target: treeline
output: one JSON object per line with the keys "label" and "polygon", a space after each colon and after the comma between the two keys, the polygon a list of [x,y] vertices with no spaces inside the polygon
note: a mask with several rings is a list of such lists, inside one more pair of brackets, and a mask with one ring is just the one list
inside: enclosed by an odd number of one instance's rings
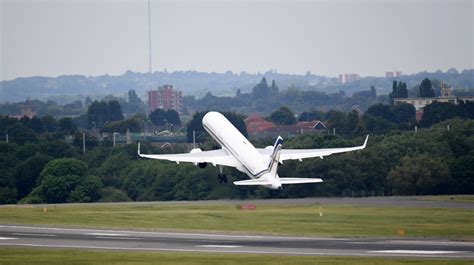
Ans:
{"label": "treeline", "polygon": [[[288,160],[278,169],[281,177],[314,177],[323,178],[325,182],[320,184],[285,186],[283,191],[274,191],[259,187],[237,187],[231,184],[235,180],[246,179],[247,176],[233,169],[224,168],[230,184],[220,184],[217,178],[217,169],[210,165],[203,169],[190,164],[179,164],[154,160],[140,159],[136,154],[136,144],[111,147],[109,143],[87,138],[88,149],[84,155],[81,142],[68,144],[58,137],[71,128],[60,126],[61,121],[55,121],[59,125],[55,131],[37,132],[27,126],[34,126],[25,119],[13,121],[4,117],[0,121],[2,127],[20,127],[32,134],[15,142],[13,132],[9,143],[0,142],[0,203],[45,203],[147,200],[184,200],[238,198],[277,198],[325,196],[410,195],[470,193],[474,192],[474,120],[456,118],[438,123],[417,132],[396,129],[370,136],[367,148],[359,152],[330,156],[324,159],[308,159],[301,162]],[[360,145],[364,138],[363,134],[347,135],[307,134],[285,140],[284,148],[318,148]],[[188,152],[181,146],[170,146],[158,148],[145,144],[141,147],[143,153],[163,153]],[[205,151],[218,146],[209,139],[199,146]],[[274,139],[255,141],[256,146],[263,147],[271,145]],[[396,115],[379,119],[394,119],[393,123],[397,122]]]}
{"label": "treeline", "polygon": [[[96,117],[92,117],[99,123],[103,120],[119,120],[120,117],[112,115],[121,115],[125,117],[130,117],[136,114],[146,114],[145,103],[139,98],[134,90],[129,90],[126,97],[115,97],[110,95],[103,97],[99,100],[94,100],[87,96],[82,100],[77,100],[62,105],[53,100],[49,100],[43,101],[36,99],[29,100],[29,102],[38,116],[43,117],[43,116],[62,117],[66,116],[75,117],[76,122],[80,124],[83,127],[92,126],[92,124],[88,124],[88,111],[92,105]],[[6,115],[19,116],[24,102],[8,103],[0,103],[0,113]],[[120,106],[120,111],[117,110],[118,106]],[[104,104],[108,104],[110,106],[104,106]]]}
{"label": "treeline", "polygon": [[250,93],[243,93],[238,89],[234,97],[218,97],[209,92],[205,96],[200,99],[190,96],[184,97],[184,105],[188,108],[198,111],[202,111],[210,109],[221,111],[234,111],[240,113],[251,113],[256,112],[266,114],[270,113],[281,106],[287,106],[297,112],[302,112],[309,109],[312,106],[318,106],[323,110],[328,110],[336,108],[345,111],[350,111],[352,107],[356,105],[363,110],[367,109],[371,105],[378,103],[388,103],[388,96],[378,96],[374,87],[370,87],[369,90],[357,92],[349,97],[342,91],[328,94],[323,92],[305,90],[301,90],[295,87],[291,87],[281,91],[274,80],[268,85],[267,80],[263,77],[259,84],[254,86]]}

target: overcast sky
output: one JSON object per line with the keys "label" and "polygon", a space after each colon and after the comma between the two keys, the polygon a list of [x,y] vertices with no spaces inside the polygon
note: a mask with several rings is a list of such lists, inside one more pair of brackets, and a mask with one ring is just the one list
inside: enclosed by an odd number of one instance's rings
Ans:
{"label": "overcast sky", "polygon": [[[365,1],[359,0],[327,1],[249,1],[175,1],[151,0],[152,61],[154,70],[189,70],[222,72],[229,70],[236,72],[262,72],[272,69],[285,73],[304,73],[309,70],[313,73],[334,76],[340,73],[358,73],[363,76],[382,76],[387,71],[395,69],[408,73],[423,71],[447,70],[453,66],[459,70],[473,68],[474,54],[474,0],[433,0]],[[54,1],[28,0],[1,0],[1,58],[0,80],[29,76],[56,76],[66,74],[98,75],[107,74],[115,75],[123,73],[127,70],[146,72],[148,68],[148,34],[147,1],[75,0]]]}

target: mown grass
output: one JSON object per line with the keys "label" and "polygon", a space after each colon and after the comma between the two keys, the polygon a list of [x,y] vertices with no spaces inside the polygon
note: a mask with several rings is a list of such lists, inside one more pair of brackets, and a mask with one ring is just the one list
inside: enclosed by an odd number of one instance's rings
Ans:
{"label": "mown grass", "polygon": [[67,264],[120,264],[124,265],[131,264],[186,264],[190,265],[199,264],[275,264],[358,264],[374,265],[376,264],[385,265],[410,264],[431,264],[435,265],[442,264],[472,264],[472,260],[440,259],[393,258],[351,257],[282,256],[268,255],[236,254],[207,254],[156,252],[113,252],[81,250],[63,250],[16,248],[4,248],[0,250],[0,264]]}
{"label": "mown grass", "polygon": [[380,207],[373,207],[342,205],[322,206],[323,217],[319,215],[319,205],[257,205],[257,209],[252,211],[239,210],[232,205],[158,204],[138,204],[107,204],[61,205],[49,206],[47,212],[43,212],[43,207],[16,206],[0,207],[0,224],[27,224],[52,226],[109,228],[184,231],[206,231],[238,233],[317,236],[340,237],[396,237],[398,229],[404,229],[407,237],[448,237],[473,240],[474,236],[474,211],[467,209]]}

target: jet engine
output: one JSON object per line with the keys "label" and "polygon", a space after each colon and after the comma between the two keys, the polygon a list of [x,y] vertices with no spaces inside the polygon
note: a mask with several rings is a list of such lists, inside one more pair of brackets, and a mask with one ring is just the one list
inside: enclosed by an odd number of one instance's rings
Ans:
{"label": "jet engine", "polygon": [[[200,167],[200,168],[204,168],[208,165],[207,164],[206,162],[201,162],[203,163],[194,163],[194,165]],[[191,150],[190,153],[199,153],[203,151],[199,148],[195,148]]]}

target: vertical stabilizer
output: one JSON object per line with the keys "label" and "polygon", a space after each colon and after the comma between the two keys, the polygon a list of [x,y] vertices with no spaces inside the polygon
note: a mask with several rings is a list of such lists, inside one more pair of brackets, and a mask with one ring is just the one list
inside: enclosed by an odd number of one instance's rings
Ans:
{"label": "vertical stabilizer", "polygon": [[269,167],[269,171],[272,175],[276,175],[277,170],[279,162],[280,162],[280,155],[282,147],[283,142],[283,138],[280,136],[279,135],[275,142],[273,147],[273,151],[271,156],[270,159]]}

